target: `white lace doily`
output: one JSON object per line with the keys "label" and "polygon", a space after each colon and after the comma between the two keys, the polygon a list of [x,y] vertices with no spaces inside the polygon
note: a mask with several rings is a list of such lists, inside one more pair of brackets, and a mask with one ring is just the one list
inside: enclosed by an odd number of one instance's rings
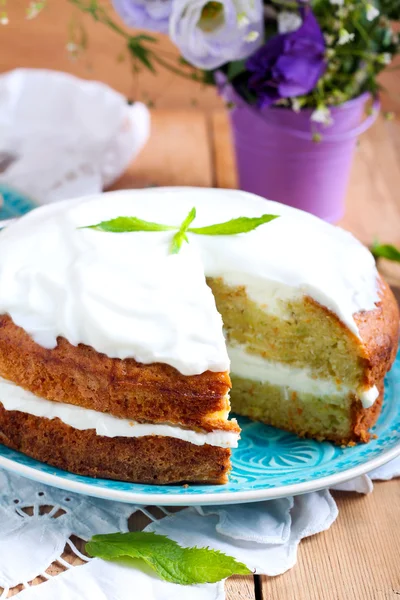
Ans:
{"label": "white lace doily", "polygon": [[[0,470],[0,598],[16,596],[22,600],[128,600],[134,597],[144,600],[224,600],[224,583],[193,586],[179,586],[163,581],[140,565],[130,566],[88,558],[84,553],[84,543],[94,534],[145,528],[173,538],[184,546],[206,546],[221,550],[243,562],[257,574],[278,575],[290,568],[296,563],[298,545],[303,538],[327,529],[336,519],[338,511],[330,492],[325,490],[296,497],[242,505],[191,508],[176,510],[159,507],[141,507],[81,496],[46,486]],[[366,493],[372,490],[372,479],[388,479],[400,475],[400,457],[367,476],[363,476],[343,485],[341,489]]]}

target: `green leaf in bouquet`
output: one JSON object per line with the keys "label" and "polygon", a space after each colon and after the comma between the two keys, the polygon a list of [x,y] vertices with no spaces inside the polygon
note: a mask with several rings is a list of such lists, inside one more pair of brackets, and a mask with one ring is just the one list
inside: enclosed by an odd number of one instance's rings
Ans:
{"label": "green leaf in bouquet", "polygon": [[229,81],[233,80],[236,76],[246,71],[246,67],[245,60],[239,60],[237,61],[233,61],[228,64],[227,73],[227,77]]}

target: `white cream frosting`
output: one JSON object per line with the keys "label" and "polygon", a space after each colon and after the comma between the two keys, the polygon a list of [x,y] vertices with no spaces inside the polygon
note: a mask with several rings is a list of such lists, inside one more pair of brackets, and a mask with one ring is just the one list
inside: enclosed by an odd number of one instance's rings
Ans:
{"label": "white cream frosting", "polygon": [[[248,295],[271,312],[279,310],[278,298],[298,298],[307,294],[334,312],[353,333],[359,334],[352,315],[357,311],[373,309],[378,298],[377,273],[372,255],[350,234],[308,214],[240,191],[193,188],[156,188],[115,192],[49,205],[29,213],[0,234],[0,313],[7,313],[40,344],[48,348],[55,348],[57,336],[63,336],[73,344],[84,343],[111,357],[123,358],[132,357],[143,363],[160,362],[172,365],[185,375],[228,370],[229,362],[222,331],[222,322],[212,294],[205,281],[205,276],[222,276],[228,284],[246,286]],[[78,228],[120,216],[130,216],[178,226],[193,206],[197,209],[196,226],[204,226],[242,216],[259,216],[264,213],[279,214],[279,218],[249,233],[231,236],[200,236],[189,233],[189,241],[176,256],[168,253],[172,232],[126,233],[108,233]]]}
{"label": "white cream frosting", "polygon": [[378,387],[374,386],[366,390],[365,390],[358,392],[358,396],[364,408],[368,408],[372,406],[378,397],[379,396],[379,392]]}
{"label": "white cream frosting", "polygon": [[227,448],[236,448],[238,443],[239,434],[233,432],[218,430],[207,432],[194,431],[177,425],[163,424],[138,423],[131,420],[118,418],[108,414],[64,403],[50,401],[39,397],[9,381],[0,377],[0,401],[6,410],[23,412],[39,417],[51,419],[58,418],[64,423],[78,430],[96,429],[96,435],[108,437],[127,437],[160,436],[176,438],[197,445],[209,445]]}
{"label": "white cream frosting", "polygon": [[364,408],[370,408],[380,393],[376,386],[364,391],[353,390],[347,386],[338,384],[333,380],[318,378],[312,375],[311,369],[295,367],[267,360],[260,356],[246,351],[245,345],[228,346],[228,352],[231,363],[231,373],[239,377],[263,383],[270,383],[271,385],[284,386],[299,393],[308,393],[317,396],[328,396],[332,399],[338,395],[342,397],[351,392],[359,398]]}

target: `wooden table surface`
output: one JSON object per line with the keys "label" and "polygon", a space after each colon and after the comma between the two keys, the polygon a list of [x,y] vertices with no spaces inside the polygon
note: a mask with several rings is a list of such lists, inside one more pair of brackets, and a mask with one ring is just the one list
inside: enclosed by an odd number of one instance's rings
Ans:
{"label": "wooden table surface", "polygon": [[[293,569],[278,577],[237,577],[227,580],[226,587],[228,600],[373,600],[399,599],[400,595],[400,480],[375,483],[373,493],[367,496],[350,493],[334,493],[339,509],[339,518],[327,532],[306,539],[300,544],[297,564]],[[210,113],[190,111],[159,110],[152,113],[152,134],[149,144],[113,188],[138,187],[150,185],[185,185],[235,188],[237,184],[232,146],[226,113],[221,111]],[[347,210],[341,225],[355,234],[362,241],[368,245],[376,237],[385,242],[400,243],[400,124],[397,120],[387,121],[381,116],[377,122],[362,138],[355,158],[347,199]],[[385,274],[394,286],[400,281],[399,268],[391,265],[382,265]]]}

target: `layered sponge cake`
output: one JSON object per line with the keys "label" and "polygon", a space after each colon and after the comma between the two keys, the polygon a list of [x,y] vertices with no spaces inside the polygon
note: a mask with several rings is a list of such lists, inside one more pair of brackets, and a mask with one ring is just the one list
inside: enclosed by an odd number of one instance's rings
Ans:
{"label": "layered sponge cake", "polygon": [[[234,412],[301,435],[343,443],[368,441],[370,428],[379,414],[383,396],[383,378],[394,360],[398,339],[398,308],[391,292],[376,271],[373,257],[354,237],[305,213],[239,191],[186,188],[162,188],[116,192],[59,203],[32,211],[0,234],[0,440],[3,444],[58,467],[85,475],[148,483],[202,482],[225,483],[230,467],[230,449],[238,444],[240,430],[235,420],[228,418],[231,404]],[[201,235],[189,232],[178,254],[170,254],[172,231],[103,232],[86,227],[125,215],[178,227],[193,206],[197,208],[196,227],[203,227],[241,217],[259,217],[267,212],[279,217],[248,232],[231,235]]]}

